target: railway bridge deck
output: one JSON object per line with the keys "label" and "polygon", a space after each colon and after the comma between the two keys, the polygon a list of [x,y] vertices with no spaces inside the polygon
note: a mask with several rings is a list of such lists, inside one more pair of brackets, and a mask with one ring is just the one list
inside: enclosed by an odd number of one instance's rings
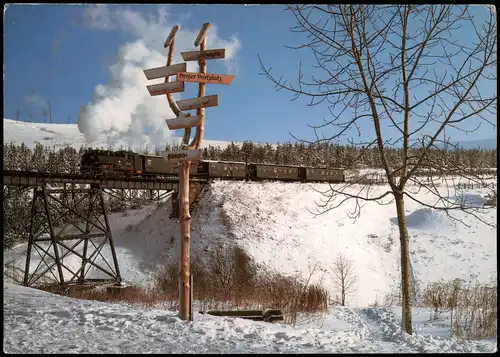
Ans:
{"label": "railway bridge deck", "polygon": [[[64,287],[77,283],[82,284],[93,284],[105,282],[121,283],[122,280],[108,216],[107,204],[103,197],[103,192],[118,198],[117,191],[122,191],[121,199],[124,199],[123,191],[142,190],[158,191],[157,199],[166,198],[179,190],[179,180],[177,176],[151,177],[134,177],[94,176],[82,174],[66,174],[41,172],[3,171],[4,200],[10,195],[9,187],[16,186],[21,189],[33,189],[33,195],[28,236],[28,243],[23,285],[27,286],[44,285],[48,278],[54,284]],[[190,180],[191,191],[190,200],[194,201],[208,180],[194,178]],[[81,262],[78,268],[66,265],[64,259],[70,254],[79,257]],[[89,279],[88,274],[91,268],[105,274],[107,278],[99,279]],[[62,193],[69,193],[73,196],[69,201],[62,199]],[[89,185],[90,188],[74,188],[74,185]],[[111,254],[105,257],[102,249],[106,249]],[[174,210],[178,201],[173,199]],[[160,196],[160,191],[167,192]]]}
{"label": "railway bridge deck", "polygon": [[[179,187],[179,180],[177,176],[145,177],[125,177],[103,176],[96,176],[80,174],[69,174],[26,171],[3,171],[3,185],[14,186],[22,186],[26,187],[39,186],[47,184],[88,184],[97,186],[101,188],[118,189],[164,190],[172,190],[177,191]],[[189,181],[195,183],[206,183],[207,180],[194,178]]]}

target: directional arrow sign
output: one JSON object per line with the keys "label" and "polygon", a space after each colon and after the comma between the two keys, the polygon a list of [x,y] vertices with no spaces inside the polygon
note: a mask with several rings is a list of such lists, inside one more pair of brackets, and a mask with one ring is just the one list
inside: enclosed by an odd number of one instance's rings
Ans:
{"label": "directional arrow sign", "polygon": [[190,116],[186,116],[181,113],[181,114],[178,118],[172,119],[167,119],[166,121],[167,125],[170,130],[174,130],[179,129],[193,127],[199,125],[201,121],[201,115]]}
{"label": "directional arrow sign", "polygon": [[166,66],[149,69],[143,71],[145,75],[148,80],[166,77],[174,75],[178,72],[181,72],[186,71],[186,63],[182,63],[173,65],[169,66]]}
{"label": "directional arrow sign", "polygon": [[191,99],[189,99],[177,101],[177,104],[180,110],[182,111],[209,107],[218,106],[218,95],[209,95],[211,96],[207,96]]}
{"label": "directional arrow sign", "polygon": [[184,82],[178,81],[174,81],[176,82],[171,82],[163,83],[152,85],[147,86],[147,88],[151,96],[153,96],[172,93],[183,92],[184,90]]}
{"label": "directional arrow sign", "polygon": [[211,74],[191,72],[178,72],[177,75],[177,80],[188,82],[208,83],[211,84],[222,84],[229,85],[232,81],[236,75],[229,75]]}
{"label": "directional arrow sign", "polygon": [[163,152],[163,155],[164,159],[170,163],[173,163],[181,161],[201,161],[202,159],[202,151],[201,149],[198,149],[194,150],[187,150],[173,151],[169,151]]}
{"label": "directional arrow sign", "polygon": [[193,61],[205,59],[205,60],[214,59],[221,59],[225,58],[225,49],[212,49],[214,50],[197,51],[185,52],[181,52],[182,57],[186,61]]}

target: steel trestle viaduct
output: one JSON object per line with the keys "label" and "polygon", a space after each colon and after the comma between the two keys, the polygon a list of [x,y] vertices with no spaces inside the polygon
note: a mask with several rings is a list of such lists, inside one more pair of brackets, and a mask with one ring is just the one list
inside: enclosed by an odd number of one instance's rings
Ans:
{"label": "steel trestle viaduct", "polygon": [[[22,190],[27,189],[33,190],[28,243],[24,273],[23,286],[49,285],[57,284],[65,288],[71,284],[121,283],[122,281],[114,243],[103,193],[125,200],[129,190],[150,190],[150,200],[161,200],[178,192],[179,184],[178,178],[174,176],[153,178],[135,177],[93,176],[81,174],[62,174],[38,172],[10,171],[3,171],[4,200],[9,194],[8,186],[16,186]],[[207,180],[199,179],[191,179],[190,184],[193,188],[193,194],[189,201],[194,202],[205,186]],[[72,255],[78,257],[79,264],[70,266],[64,259]],[[88,275],[92,267],[102,278],[89,280]],[[61,195],[72,196],[71,204],[62,200]],[[106,248],[110,251],[110,258],[102,254]],[[90,185],[90,188],[75,188],[75,185]],[[172,200],[174,211],[178,202]],[[52,275],[52,280],[46,280]],[[162,195],[159,191],[166,191]]]}

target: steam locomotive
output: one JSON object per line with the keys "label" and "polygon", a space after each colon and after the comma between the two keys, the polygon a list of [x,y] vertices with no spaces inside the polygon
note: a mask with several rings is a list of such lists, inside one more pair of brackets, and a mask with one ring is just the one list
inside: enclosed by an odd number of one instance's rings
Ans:
{"label": "steam locomotive", "polygon": [[[207,179],[252,180],[256,181],[267,180],[313,182],[329,182],[333,183],[344,182],[345,178],[343,170],[331,168],[321,168],[268,164],[203,160],[197,163],[193,162],[190,169],[190,176]],[[131,151],[115,151],[90,149],[85,151],[82,157],[80,168],[82,174],[97,176],[126,176],[130,177],[137,176],[147,177],[164,176],[178,176],[180,165],[167,162],[162,156],[144,155],[138,154]]]}

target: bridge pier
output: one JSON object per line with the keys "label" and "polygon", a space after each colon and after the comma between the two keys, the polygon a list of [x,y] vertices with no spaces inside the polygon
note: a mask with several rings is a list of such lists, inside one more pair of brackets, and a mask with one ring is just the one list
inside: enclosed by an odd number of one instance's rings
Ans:
{"label": "bridge pier", "polygon": [[[102,191],[98,184],[92,184],[90,189],[80,189],[72,190],[72,194],[75,199],[70,205],[57,195],[67,194],[67,190],[55,189],[48,189],[45,185],[34,188],[31,215],[30,229],[23,286],[33,286],[37,284],[58,284],[64,287],[72,283],[85,283],[108,282],[121,283],[121,278],[119,266]],[[97,279],[87,279],[91,268],[97,269],[102,277]],[[111,255],[105,256],[102,251],[106,248]]]}
{"label": "bridge pier", "polygon": [[[22,190],[34,188],[33,195],[28,246],[23,284],[29,286],[39,285],[52,276],[52,281],[64,286],[74,282],[122,282],[106,210],[102,196],[104,191],[120,199],[131,195],[125,190],[150,190],[150,197],[159,200],[167,199],[179,186],[178,178],[168,177],[133,177],[97,176],[80,173],[60,173],[32,172],[3,170],[4,199]],[[189,200],[194,204],[201,195],[199,191],[207,181],[206,179],[192,179],[191,182],[196,188],[191,188],[190,195],[197,195]],[[105,277],[101,279],[88,279],[90,267],[98,271]],[[66,186],[63,190],[48,189],[47,185]],[[81,185],[91,185],[91,189],[77,189]],[[100,252],[106,248],[111,252],[105,256]],[[124,190],[121,198],[119,190]]]}

